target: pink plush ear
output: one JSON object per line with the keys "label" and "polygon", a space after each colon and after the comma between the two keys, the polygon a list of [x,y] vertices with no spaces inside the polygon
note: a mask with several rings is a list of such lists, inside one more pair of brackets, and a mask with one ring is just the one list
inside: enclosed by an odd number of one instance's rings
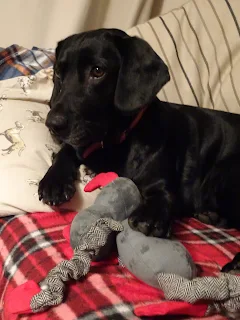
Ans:
{"label": "pink plush ear", "polygon": [[103,173],[99,174],[95,177],[85,186],[84,191],[86,192],[90,192],[98,188],[106,186],[108,184],[117,178],[118,178],[118,175],[116,173],[112,172],[107,172],[109,173]]}
{"label": "pink plush ear", "polygon": [[134,314],[140,317],[141,316],[153,316],[174,315],[178,315],[178,316],[182,315],[186,316],[203,317],[205,316],[208,306],[207,304],[191,304],[186,302],[178,301],[165,301],[161,302],[152,304],[135,307],[134,312]]}
{"label": "pink plush ear", "polygon": [[38,284],[31,280],[23,284],[18,287],[15,288],[6,296],[4,306],[4,313],[13,315],[10,319],[17,319],[14,315],[19,314],[24,314],[31,313],[33,312],[30,306],[30,303],[33,296],[37,294],[41,291],[41,289]]}

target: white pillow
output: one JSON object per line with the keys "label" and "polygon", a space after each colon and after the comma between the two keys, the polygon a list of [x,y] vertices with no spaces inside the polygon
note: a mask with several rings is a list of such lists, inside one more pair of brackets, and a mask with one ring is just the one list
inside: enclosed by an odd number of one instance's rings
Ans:
{"label": "white pillow", "polygon": [[[50,166],[52,161],[52,153],[59,151],[59,146],[55,144],[47,128],[44,123],[49,109],[48,104],[51,94],[53,86],[52,79],[52,68],[43,70],[32,76],[24,76],[2,81],[0,83],[0,181],[0,216],[4,216],[29,212],[53,211],[53,208],[49,207],[38,200],[38,184]],[[68,209],[76,211],[92,204],[97,192],[85,193],[82,190],[93,174],[82,165],[81,170],[82,182],[77,184],[77,191],[73,199],[68,203],[62,206],[61,209]]]}

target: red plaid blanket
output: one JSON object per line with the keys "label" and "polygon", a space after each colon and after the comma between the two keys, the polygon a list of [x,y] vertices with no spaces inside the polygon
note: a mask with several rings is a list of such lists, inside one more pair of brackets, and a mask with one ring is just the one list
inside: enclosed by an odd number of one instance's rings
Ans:
{"label": "red plaid blanket", "polygon": [[[56,213],[33,213],[0,220],[0,257],[1,261],[0,266],[1,275],[0,290],[0,304],[2,319],[9,320],[9,315],[4,308],[4,303],[7,299],[10,291],[28,280],[39,282],[44,279],[50,269],[68,256],[64,254],[69,246],[62,234],[64,227],[71,223],[75,213],[60,214]],[[18,316],[22,320],[32,319],[36,320],[45,319],[68,320],[79,319],[86,320],[109,319],[123,320],[128,319],[139,319],[134,313],[134,308],[143,304],[161,302],[163,296],[161,292],[142,283],[131,275],[126,268],[122,268],[116,261],[111,260],[102,264],[95,264],[85,279],[76,283],[71,284],[64,303],[51,309],[47,312],[30,316]],[[176,222],[174,229],[174,234],[189,250],[198,266],[201,275],[212,275],[218,272],[225,263],[229,262],[240,249],[240,233],[233,229],[229,230],[219,229],[205,225],[193,219],[189,219],[182,222]],[[208,318],[218,320],[225,319],[219,316]]]}

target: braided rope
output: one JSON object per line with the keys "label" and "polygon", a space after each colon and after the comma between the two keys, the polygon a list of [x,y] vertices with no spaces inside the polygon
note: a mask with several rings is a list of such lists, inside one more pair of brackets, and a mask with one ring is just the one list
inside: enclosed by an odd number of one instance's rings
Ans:
{"label": "braided rope", "polygon": [[185,301],[190,303],[194,303],[198,301],[203,300],[214,301],[209,307],[207,311],[207,315],[214,311],[220,312],[223,309],[230,312],[235,312],[240,310],[240,276],[233,275],[231,274],[223,273],[218,277],[199,277],[192,280],[189,280],[175,274],[171,274],[159,273],[157,277],[160,288],[164,291],[165,298],[168,300],[178,300]]}
{"label": "braided rope", "polygon": [[229,292],[230,298],[225,300],[226,301],[219,302],[215,302],[211,305],[209,307],[207,311],[207,315],[214,311],[218,313],[219,313],[223,310],[225,310],[231,313],[239,312],[240,308],[240,276],[238,276],[230,274],[225,274],[226,280],[227,282],[228,280]]}
{"label": "braided rope", "polygon": [[89,271],[92,258],[98,254],[100,249],[105,245],[111,232],[119,232],[123,230],[122,224],[109,218],[101,218],[94,223],[90,228],[88,232],[82,235],[79,240],[80,245],[74,249],[74,254],[72,259],[63,261],[51,270],[41,285],[42,290],[31,299],[30,305],[33,312],[39,312],[44,310],[51,306],[60,304],[63,301],[65,289],[65,282],[72,279],[77,280],[86,275]]}

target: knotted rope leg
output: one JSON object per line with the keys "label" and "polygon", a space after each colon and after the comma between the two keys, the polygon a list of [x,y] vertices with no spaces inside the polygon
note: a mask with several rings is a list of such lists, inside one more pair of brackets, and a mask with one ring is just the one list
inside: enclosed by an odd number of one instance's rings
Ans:
{"label": "knotted rope leg", "polygon": [[170,274],[158,273],[158,282],[160,287],[164,292],[165,298],[168,300],[178,300],[187,302],[194,303],[201,300],[214,302],[209,306],[208,313],[212,313],[213,309],[219,311],[223,309],[231,312],[240,311],[240,276],[233,275],[231,274],[223,273],[218,277],[201,277],[190,280],[184,278],[174,274]]}
{"label": "knotted rope leg", "polygon": [[65,289],[65,283],[71,279],[78,280],[89,272],[91,262],[93,257],[97,255],[99,251],[106,243],[111,232],[119,232],[123,230],[123,227],[121,223],[108,218],[103,218],[96,221],[91,227],[88,232],[82,235],[79,242],[82,244],[75,248],[73,258],[69,260],[65,260],[51,270],[41,285],[42,290],[31,299],[30,305],[33,312],[39,312],[44,310],[51,306],[60,304],[63,301]]}

